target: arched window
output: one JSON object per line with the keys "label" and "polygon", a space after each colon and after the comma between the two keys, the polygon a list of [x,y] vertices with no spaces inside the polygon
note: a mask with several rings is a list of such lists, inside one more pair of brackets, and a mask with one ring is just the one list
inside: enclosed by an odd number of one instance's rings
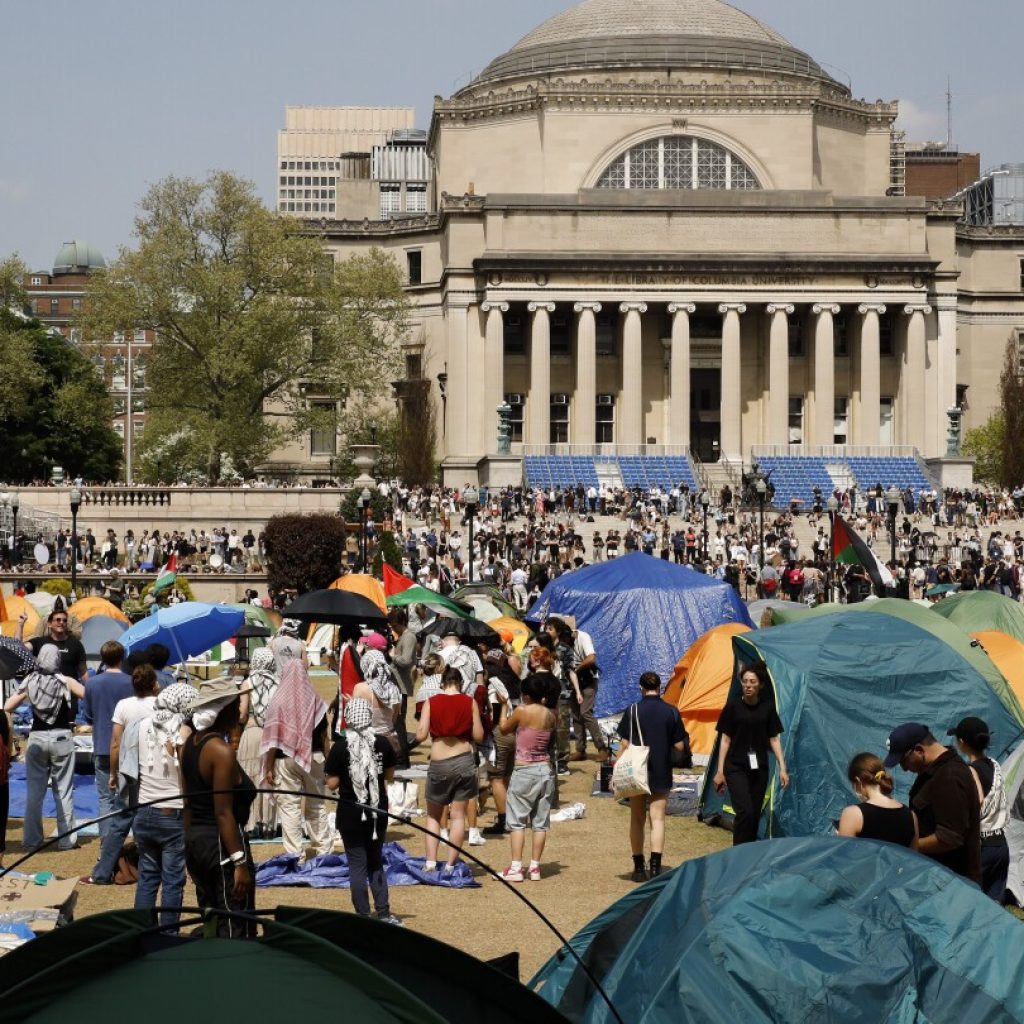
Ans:
{"label": "arched window", "polygon": [[752,172],[742,160],[723,147],[707,140],[686,136],[669,136],[638,143],[616,158],[600,176],[596,187],[607,189],[701,189],[758,190],[761,186]]}

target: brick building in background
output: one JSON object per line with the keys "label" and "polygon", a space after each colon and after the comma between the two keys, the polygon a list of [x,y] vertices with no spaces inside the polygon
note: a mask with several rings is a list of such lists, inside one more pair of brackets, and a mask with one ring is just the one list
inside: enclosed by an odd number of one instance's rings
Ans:
{"label": "brick building in background", "polygon": [[980,178],[980,154],[962,152],[943,143],[930,143],[907,143],[905,150],[906,183],[904,192],[908,196],[920,196],[930,200],[949,198]]}

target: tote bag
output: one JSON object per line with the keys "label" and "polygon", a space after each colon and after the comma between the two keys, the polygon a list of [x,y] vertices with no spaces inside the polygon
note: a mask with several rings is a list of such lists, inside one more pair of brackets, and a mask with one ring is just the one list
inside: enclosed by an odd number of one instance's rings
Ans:
{"label": "tote bag", "polygon": [[634,727],[632,734],[639,742],[632,742],[615,763],[611,783],[616,798],[627,798],[640,795],[649,795],[648,769],[649,749],[643,742],[642,733],[640,729],[637,705],[633,705]]}

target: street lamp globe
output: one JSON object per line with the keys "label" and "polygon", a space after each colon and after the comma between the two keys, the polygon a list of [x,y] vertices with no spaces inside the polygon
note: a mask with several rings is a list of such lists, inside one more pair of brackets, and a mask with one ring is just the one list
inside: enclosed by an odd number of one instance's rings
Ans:
{"label": "street lamp globe", "polygon": [[893,484],[886,493],[886,497],[889,510],[894,517],[897,513],[900,499],[900,492]]}
{"label": "street lamp globe", "polygon": [[830,513],[835,514],[838,509],[838,501],[835,496],[836,495],[831,495],[827,502],[827,507]]}
{"label": "street lamp globe", "polygon": [[479,497],[479,492],[475,487],[471,486],[464,490],[463,494],[464,500],[466,505],[475,507],[478,503]]}
{"label": "street lamp globe", "polygon": [[371,500],[371,494],[368,488],[364,487],[360,495],[360,500],[364,508],[368,506]]}
{"label": "street lamp globe", "polygon": [[767,483],[764,477],[759,476],[756,481],[755,485],[755,489],[760,500],[765,498],[767,491]]}
{"label": "street lamp globe", "polygon": [[699,501],[704,510],[706,511],[710,504],[710,497],[707,490],[703,490],[700,495]]}
{"label": "street lamp globe", "polygon": [[10,496],[10,503],[11,507],[15,512],[19,509],[20,505],[20,496],[16,493]]}

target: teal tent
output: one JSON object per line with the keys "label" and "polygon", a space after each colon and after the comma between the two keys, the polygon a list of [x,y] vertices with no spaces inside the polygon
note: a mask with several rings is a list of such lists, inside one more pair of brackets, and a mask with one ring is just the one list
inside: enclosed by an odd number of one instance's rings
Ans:
{"label": "teal tent", "polygon": [[[936,736],[944,741],[946,730],[967,715],[978,715],[990,724],[993,736],[992,756],[1002,759],[1015,749],[1023,735],[1020,723],[974,666],[935,635],[903,619],[884,613],[811,615],[791,624],[738,635],[732,639],[736,667],[763,660],[768,669],[784,730],[782,742],[791,778],[789,789],[781,790],[774,769],[760,831],[763,836],[823,835],[832,831],[843,807],[854,800],[845,774],[850,757],[863,750],[884,753],[887,736],[895,724],[915,720],[929,725]],[[706,785],[701,797],[699,816],[711,824],[730,824],[729,798]],[[896,769],[897,798],[905,798],[913,777]],[[738,675],[735,671],[730,697],[739,695]],[[718,743],[711,754],[711,766],[717,766]]]}
{"label": "teal tent", "polygon": [[[617,1009],[620,1018],[630,1024],[704,1024],[715,1020],[750,1024],[948,1024],[1024,1022],[1024,926],[974,886],[925,857],[890,844],[856,839],[804,838],[749,844],[688,862],[636,889],[585,926],[571,941]],[[575,960],[562,948],[529,983],[550,1003],[578,1024],[609,1024],[615,1018]]]}

